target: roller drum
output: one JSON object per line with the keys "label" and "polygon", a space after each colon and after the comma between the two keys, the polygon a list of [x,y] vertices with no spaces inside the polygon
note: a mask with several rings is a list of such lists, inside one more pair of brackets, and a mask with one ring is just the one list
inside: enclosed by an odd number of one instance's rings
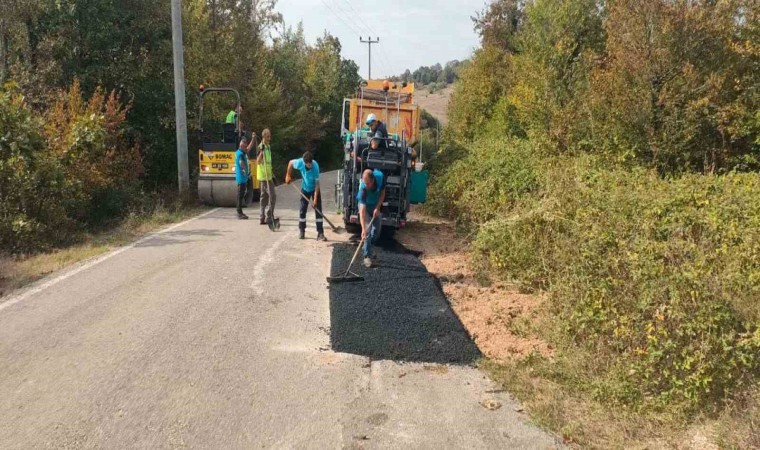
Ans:
{"label": "roller drum", "polygon": [[234,179],[216,179],[202,178],[198,180],[198,192],[200,200],[205,204],[214,206],[225,207],[235,207],[237,203],[238,188]]}

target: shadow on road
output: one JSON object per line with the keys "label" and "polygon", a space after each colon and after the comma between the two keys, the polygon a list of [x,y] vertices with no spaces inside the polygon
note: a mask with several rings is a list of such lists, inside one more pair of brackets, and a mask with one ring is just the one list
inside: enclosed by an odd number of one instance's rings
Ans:
{"label": "shadow on road", "polygon": [[135,247],[159,247],[193,242],[193,240],[188,238],[201,237],[215,237],[222,236],[222,233],[217,230],[205,229],[201,229],[199,230],[191,230],[185,231],[183,230],[171,231],[158,234],[145,241],[136,244]]}
{"label": "shadow on road", "polygon": [[[365,282],[332,284],[330,289],[331,337],[333,350],[365,356],[378,360],[383,359],[418,362],[471,364],[482,355],[450,307],[436,279],[428,273],[424,266],[415,255],[407,251],[399,244],[391,241],[378,250],[377,268],[367,269],[363,267],[359,255],[352,271],[365,277]],[[336,244],[333,248],[331,273],[335,276],[344,273],[356,247],[349,244]]]}

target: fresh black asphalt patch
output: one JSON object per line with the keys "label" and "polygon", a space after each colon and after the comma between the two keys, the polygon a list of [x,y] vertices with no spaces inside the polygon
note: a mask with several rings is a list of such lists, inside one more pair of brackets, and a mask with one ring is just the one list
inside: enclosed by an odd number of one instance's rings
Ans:
{"label": "fresh black asphalt patch", "polygon": [[[375,360],[391,360],[417,362],[471,364],[478,359],[481,354],[448,303],[437,281],[426,269],[415,254],[404,249],[400,244],[391,241],[377,249],[376,267],[367,269],[363,266],[360,253],[351,271],[366,278],[363,282],[343,283],[331,283],[330,288],[331,338],[333,351],[362,355]],[[331,274],[336,277],[344,273],[356,248],[354,244],[336,244],[333,248]]]}

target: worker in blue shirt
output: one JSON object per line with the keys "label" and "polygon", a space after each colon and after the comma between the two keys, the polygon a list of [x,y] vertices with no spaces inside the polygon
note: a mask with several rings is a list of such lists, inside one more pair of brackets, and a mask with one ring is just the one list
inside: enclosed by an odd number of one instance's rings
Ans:
{"label": "worker in blue shirt", "polygon": [[253,146],[254,140],[252,139],[249,144],[247,137],[243,136],[240,141],[240,144],[236,152],[235,159],[235,177],[238,190],[237,207],[237,213],[238,219],[247,220],[248,216],[243,213],[242,209],[245,203],[245,199],[248,187],[248,182],[251,176],[248,157],[248,154]]}
{"label": "worker in blue shirt", "polygon": [[301,192],[307,198],[301,197],[299,215],[299,239],[305,239],[306,221],[306,216],[309,204],[306,198],[312,199],[315,206],[317,237],[317,241],[326,241],[323,226],[323,219],[321,213],[322,208],[319,182],[320,176],[319,164],[313,160],[312,152],[306,151],[302,158],[291,160],[288,165],[285,180],[286,184],[290,184],[292,180],[292,169],[300,170],[302,179]]}
{"label": "worker in blue shirt", "polygon": [[384,174],[379,170],[366,169],[363,173],[357,196],[359,207],[360,222],[362,227],[362,238],[364,242],[363,257],[364,255],[364,265],[368,268],[372,267],[374,255],[372,251],[372,246],[379,236],[382,228],[382,216],[381,211],[385,196]]}

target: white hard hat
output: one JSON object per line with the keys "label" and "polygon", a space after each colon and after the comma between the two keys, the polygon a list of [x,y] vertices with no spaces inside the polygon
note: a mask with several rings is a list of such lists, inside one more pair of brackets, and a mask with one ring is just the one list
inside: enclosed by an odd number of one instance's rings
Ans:
{"label": "white hard hat", "polygon": [[369,124],[377,120],[376,115],[374,114],[370,114],[367,116],[366,123]]}

